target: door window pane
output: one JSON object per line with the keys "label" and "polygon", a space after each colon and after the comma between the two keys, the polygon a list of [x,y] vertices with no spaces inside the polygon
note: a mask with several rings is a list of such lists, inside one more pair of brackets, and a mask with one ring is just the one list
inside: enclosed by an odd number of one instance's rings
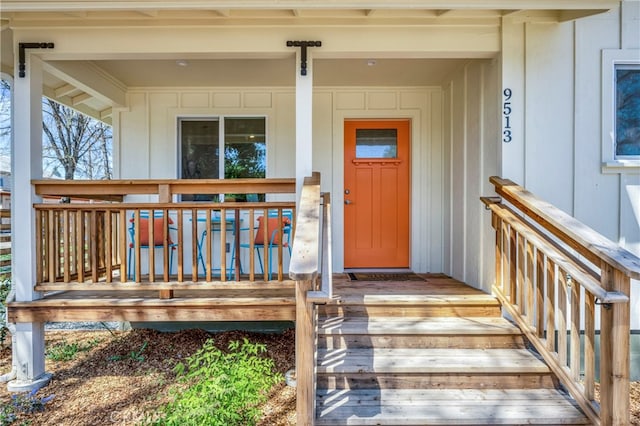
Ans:
{"label": "door window pane", "polygon": [[397,158],[397,129],[356,129],[356,158]]}
{"label": "door window pane", "polygon": [[640,65],[621,65],[616,68],[615,79],[616,77],[616,123],[615,127],[616,139],[616,157],[631,157],[636,158],[640,157]]}

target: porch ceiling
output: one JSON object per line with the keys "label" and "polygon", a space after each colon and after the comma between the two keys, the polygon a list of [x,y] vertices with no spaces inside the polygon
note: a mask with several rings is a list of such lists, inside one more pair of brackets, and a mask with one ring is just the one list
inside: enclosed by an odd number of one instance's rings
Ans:
{"label": "porch ceiling", "polygon": [[[49,0],[3,0],[0,14],[1,62],[3,71],[13,74],[14,59],[12,30],[37,34],[78,29],[155,28],[290,28],[297,29],[315,27],[362,29],[388,27],[456,27],[493,28],[495,33],[504,18],[529,21],[560,22],[604,12],[618,5],[618,0],[397,0],[193,0],[187,1],[141,0],[134,1],[92,0],[59,1]],[[228,58],[214,56],[186,57],[169,52],[161,57],[103,57],[93,61],[80,61],[78,56],[58,61],[73,66],[69,74],[48,66],[44,91],[45,95],[108,123],[113,107],[125,106],[120,101],[130,87],[282,86],[291,87],[295,82],[293,52],[287,56]],[[369,85],[423,86],[440,84],[443,78],[463,63],[463,54],[436,57],[408,56],[394,58],[355,56],[343,51],[343,56],[315,58],[314,84],[318,86]],[[95,92],[82,78],[90,70],[96,71],[101,88]],[[188,66],[176,66],[176,60],[188,59]],[[376,59],[376,66],[367,66],[367,59]]]}

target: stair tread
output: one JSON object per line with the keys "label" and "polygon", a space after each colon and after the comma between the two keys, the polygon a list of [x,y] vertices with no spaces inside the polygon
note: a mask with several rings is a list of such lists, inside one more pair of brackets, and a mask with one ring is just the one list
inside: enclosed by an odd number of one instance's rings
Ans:
{"label": "stair tread", "polygon": [[374,424],[386,425],[465,424],[590,424],[585,416],[566,395],[556,389],[470,390],[453,389],[360,389],[352,390],[319,391],[316,425],[331,424],[359,425]]}
{"label": "stair tread", "polygon": [[345,349],[318,349],[318,374],[343,373],[409,373],[414,374],[437,373],[484,373],[507,374],[546,374],[550,371],[547,365],[526,349],[444,349],[438,348],[428,349],[383,348]]}
{"label": "stair tread", "polygon": [[367,334],[373,335],[424,334],[436,334],[443,335],[454,334],[458,335],[485,334],[489,335],[502,334],[518,335],[522,332],[506,319],[499,317],[444,317],[422,318],[396,317],[377,317],[373,318],[351,317],[346,318],[340,317],[329,317],[319,319],[318,333],[322,335]]}
{"label": "stair tread", "polygon": [[457,305],[461,304],[468,305],[499,305],[498,301],[493,295],[482,294],[444,294],[440,295],[428,294],[353,294],[343,295],[339,298],[335,300],[335,304],[383,304],[392,305],[396,304],[413,305]]}

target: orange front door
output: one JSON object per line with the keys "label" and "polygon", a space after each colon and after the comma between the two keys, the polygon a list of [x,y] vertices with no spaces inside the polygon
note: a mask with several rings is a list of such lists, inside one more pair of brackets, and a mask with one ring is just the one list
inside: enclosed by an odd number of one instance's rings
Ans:
{"label": "orange front door", "polygon": [[345,255],[344,264],[345,268],[409,268],[409,154],[410,124],[409,120],[383,121],[355,121],[347,120],[344,127],[345,141],[344,213],[345,221],[344,238]]}

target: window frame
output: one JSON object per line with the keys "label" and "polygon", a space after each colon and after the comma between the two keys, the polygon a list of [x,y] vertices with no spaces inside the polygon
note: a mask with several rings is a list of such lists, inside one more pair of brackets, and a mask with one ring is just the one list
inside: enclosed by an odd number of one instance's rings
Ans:
{"label": "window frame", "polygon": [[[219,179],[225,179],[225,149],[226,145],[225,136],[225,119],[263,119],[265,130],[264,136],[265,154],[265,179],[268,175],[268,159],[269,145],[268,140],[269,130],[269,117],[265,114],[207,114],[203,115],[199,114],[178,114],[176,118],[177,169],[177,176],[182,179],[183,154],[182,149],[182,128],[181,123],[184,121],[218,121],[218,147],[219,151],[218,160]],[[221,200],[225,194],[219,194]]]}
{"label": "window frame", "polygon": [[618,67],[627,65],[640,67],[640,49],[602,49],[602,133],[601,137],[602,151],[602,172],[607,173],[640,172],[640,156],[618,156],[616,153],[616,117],[617,113],[616,92],[617,88],[616,73]]}

